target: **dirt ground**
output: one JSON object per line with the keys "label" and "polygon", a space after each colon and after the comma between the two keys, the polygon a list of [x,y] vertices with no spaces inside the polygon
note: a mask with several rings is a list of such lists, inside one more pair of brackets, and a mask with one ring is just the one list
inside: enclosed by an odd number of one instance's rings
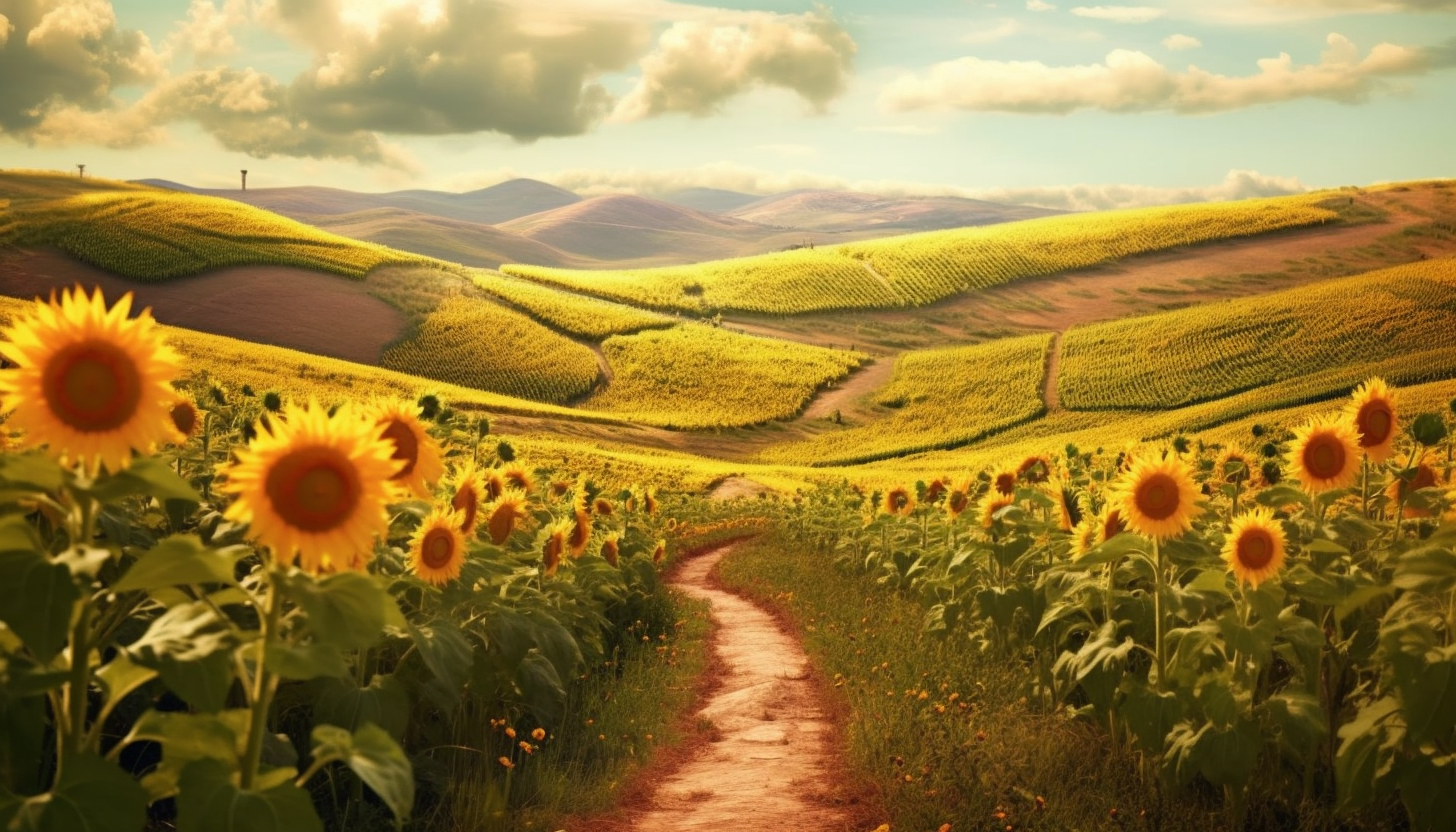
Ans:
{"label": "dirt ground", "polygon": [[109,303],[127,291],[135,292],[134,308],[152,307],[154,317],[161,323],[368,364],[377,364],[383,347],[403,334],[405,315],[372,295],[361,281],[279,265],[234,267],[159,283],[143,283],[122,278],[52,251],[13,251],[0,254],[0,294],[27,299],[79,284],[88,289],[100,286]]}

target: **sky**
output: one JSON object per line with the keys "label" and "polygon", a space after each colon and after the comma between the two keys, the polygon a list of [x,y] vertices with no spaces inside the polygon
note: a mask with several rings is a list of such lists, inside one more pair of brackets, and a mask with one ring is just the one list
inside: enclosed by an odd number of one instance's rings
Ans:
{"label": "sky", "polygon": [[250,186],[323,185],[367,191],[425,188],[464,191],[525,175],[585,193],[626,192],[655,196],[685,187],[715,187],[761,194],[803,187],[854,189],[889,194],[952,194],[1078,210],[1245,197],[1386,181],[1456,177],[1456,0],[1147,0],[1136,5],[1080,5],[1074,0],[836,0],[716,0],[0,0],[0,168],[71,169],[117,179],[162,178],[197,186],[233,187],[246,167]]}

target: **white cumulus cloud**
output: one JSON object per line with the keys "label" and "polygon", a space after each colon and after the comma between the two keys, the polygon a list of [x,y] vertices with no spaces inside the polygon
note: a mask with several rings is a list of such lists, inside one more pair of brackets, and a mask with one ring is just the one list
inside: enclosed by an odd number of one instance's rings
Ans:
{"label": "white cumulus cloud", "polygon": [[1056,6],[1043,0],[1027,0],[1026,5],[1027,9],[1034,12],[1042,12],[1054,10]]}
{"label": "white cumulus cloud", "polygon": [[1184,51],[1201,47],[1202,43],[1198,38],[1182,34],[1173,34],[1163,39],[1162,43],[1164,47],[1171,51]]}
{"label": "white cumulus cloud", "polygon": [[1121,23],[1146,23],[1161,17],[1165,14],[1165,10],[1158,8],[1143,6],[1094,6],[1092,7],[1075,7],[1070,10],[1072,14],[1080,17],[1103,20]]}

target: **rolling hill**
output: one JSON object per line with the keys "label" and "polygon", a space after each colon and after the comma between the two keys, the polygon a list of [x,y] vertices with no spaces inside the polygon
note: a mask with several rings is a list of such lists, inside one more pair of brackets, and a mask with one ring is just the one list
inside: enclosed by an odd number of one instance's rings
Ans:
{"label": "rolling hill", "polygon": [[298,214],[300,220],[330,232],[472,267],[497,268],[504,263],[521,262],[580,267],[591,262],[525,236],[495,226],[447,218],[399,208],[381,207],[343,214],[325,215]]}
{"label": "rolling hill", "polygon": [[860,232],[871,230],[883,233],[939,230],[1022,220],[1065,213],[1046,209],[1002,204],[956,197],[928,197],[894,198],[862,193],[820,190],[801,190],[767,197],[728,209],[725,213],[733,217],[765,225],[819,232]]}

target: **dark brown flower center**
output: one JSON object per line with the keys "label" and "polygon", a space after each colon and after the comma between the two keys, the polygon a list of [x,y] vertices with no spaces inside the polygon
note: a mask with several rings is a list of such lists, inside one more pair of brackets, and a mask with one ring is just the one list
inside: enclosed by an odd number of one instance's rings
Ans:
{"label": "dark brown flower center", "polygon": [[474,528],[480,497],[472,484],[467,483],[458,488],[451,502],[451,508],[462,513],[461,528],[462,532],[468,532]]}
{"label": "dark brown flower center", "polygon": [[1269,532],[1261,528],[1251,528],[1242,532],[1236,543],[1236,556],[1241,566],[1249,570],[1261,570],[1271,562],[1275,551],[1275,543]]}
{"label": "dark brown flower center", "polygon": [[1174,515],[1178,510],[1180,501],[1180,493],[1177,483],[1170,475],[1159,472],[1146,477],[1137,487],[1135,494],[1135,505],[1141,513],[1150,519],[1157,521],[1166,519]]}
{"label": "dark brown flower center", "polygon": [[408,424],[399,420],[390,420],[380,436],[394,443],[395,450],[391,458],[403,463],[398,472],[391,477],[392,481],[409,477],[418,462],[419,442],[414,432]]}
{"label": "dark brown flower center", "polygon": [[142,396],[141,378],[135,363],[122,349],[103,341],[86,341],[67,346],[58,351],[45,366],[42,373],[42,388],[45,399],[53,415],[66,426],[82,432],[101,432],[113,430],[125,424],[137,412]]}
{"label": "dark brown flower center", "polygon": [[326,447],[305,447],[290,452],[277,461],[268,472],[265,483],[265,491],[275,512],[289,525],[306,532],[316,533],[330,531],[343,524],[353,513],[360,501],[362,489],[356,468],[339,450]]}
{"label": "dark brown flower center", "polygon": [[426,533],[421,545],[421,560],[429,568],[433,570],[442,569],[449,565],[455,554],[455,543],[451,533],[447,529],[433,528]]}
{"label": "dark brown flower center", "polygon": [[1357,414],[1356,421],[1361,446],[1367,448],[1380,445],[1388,439],[1393,429],[1394,417],[1389,404],[1383,400],[1373,400],[1363,405]]}
{"label": "dark brown flower center", "polygon": [[1304,466],[1314,478],[1326,480],[1337,477],[1343,470],[1346,462],[1346,450],[1343,443],[1335,436],[1330,434],[1318,434],[1307,443],[1303,455]]}

